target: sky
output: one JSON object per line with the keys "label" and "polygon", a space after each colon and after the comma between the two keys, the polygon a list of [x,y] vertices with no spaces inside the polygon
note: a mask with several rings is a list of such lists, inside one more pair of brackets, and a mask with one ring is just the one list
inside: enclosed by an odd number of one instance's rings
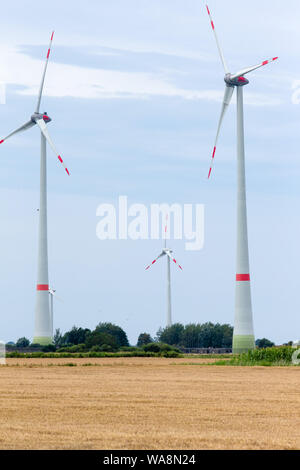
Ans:
{"label": "sky", "polygon": [[[172,269],[173,322],[209,322],[234,323],[236,218],[236,114],[234,98],[227,114],[220,137],[212,179],[208,181],[207,176],[223,95],[224,75],[204,3],[200,0],[121,0],[52,1],[51,6],[27,0],[26,4],[11,0],[1,10],[0,52],[1,56],[0,81],[6,86],[6,103],[0,105],[0,135],[4,136],[28,120],[33,113],[51,31],[55,31],[41,109],[50,115],[49,131],[72,175],[67,176],[48,149],[48,192],[49,272],[50,282],[63,302],[55,301],[55,327],[65,332],[74,325],[93,329],[101,321],[117,323],[125,329],[132,345],[142,331],[154,335],[166,322],[166,264],[164,259],[147,272],[144,268],[161,252],[162,240],[121,240],[101,241],[96,237],[97,207],[103,203],[116,203],[119,196],[126,195],[130,204],[177,203],[205,204],[205,242],[202,251],[186,251],[184,241],[171,239],[169,243],[184,270]],[[230,5],[220,0],[210,0],[209,5],[229,69],[233,72],[278,55],[280,60],[251,74],[249,86],[244,87],[249,246],[255,338],[266,337],[279,344],[300,338],[299,261],[299,234],[300,178],[299,145],[300,106],[296,98],[300,88],[299,29],[300,5],[298,0],[241,2],[233,0]],[[9,139],[0,149],[0,208],[1,212],[0,255],[2,270],[0,286],[0,339],[7,341],[33,336],[37,259],[37,242],[39,191],[39,131],[35,128]]]}

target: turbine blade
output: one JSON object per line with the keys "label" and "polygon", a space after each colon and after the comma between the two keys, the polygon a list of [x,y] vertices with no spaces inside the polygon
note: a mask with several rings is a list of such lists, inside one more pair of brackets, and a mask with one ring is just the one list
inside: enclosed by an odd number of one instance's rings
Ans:
{"label": "turbine blade", "polygon": [[164,230],[164,247],[166,248],[167,235],[168,225],[168,215],[166,215],[166,220]]}
{"label": "turbine blade", "polygon": [[49,135],[47,127],[43,119],[37,119],[36,122],[47,141],[51,148],[58,158],[58,159],[65,169],[65,170],[69,176],[70,175],[69,171],[65,165],[54,144],[52,140]]}
{"label": "turbine blade", "polygon": [[147,270],[152,266],[152,265],[156,263],[157,260],[166,254],[167,253],[163,252],[154,260],[153,260],[151,264],[144,269]]}
{"label": "turbine blade", "polygon": [[232,79],[234,79],[242,76],[253,71],[270,63],[278,59],[278,57],[275,57],[264,61],[259,64],[243,69],[238,72],[230,77]]}
{"label": "turbine blade", "polygon": [[167,257],[168,255],[170,259],[182,270],[183,270],[183,269],[180,264],[179,264],[175,258],[173,258],[169,252],[165,253],[167,254]]}
{"label": "turbine blade", "polygon": [[49,47],[47,53],[46,60],[44,68],[43,74],[39,91],[38,99],[37,104],[36,113],[39,113],[40,106],[43,89],[48,63],[49,58],[51,49],[52,42],[54,34],[54,32],[53,30],[51,37]]}
{"label": "turbine blade", "polygon": [[49,291],[48,291],[50,295],[51,295],[61,302],[63,302],[63,300],[59,297],[57,296],[55,292],[57,291],[53,290],[55,289],[49,288]]}
{"label": "turbine blade", "polygon": [[55,299],[61,302],[63,302],[63,300],[58,296],[54,293],[50,295],[54,295],[52,296],[56,298]]}
{"label": "turbine blade", "polygon": [[207,4],[206,7],[210,20],[212,28],[215,38],[217,46],[221,60],[223,64],[224,69],[226,74],[229,73],[229,70],[227,65],[221,48],[216,32],[215,26],[208,6]]}
{"label": "turbine blade", "polygon": [[30,128],[35,125],[35,122],[34,122],[30,120],[31,121],[29,121],[17,129],[12,132],[4,138],[1,141],[0,139],[0,144],[2,143],[12,136],[20,132],[22,132]]}
{"label": "turbine blade", "polygon": [[213,151],[212,156],[211,164],[208,175],[208,179],[209,179],[211,174],[215,156],[217,143],[218,141],[220,131],[224,117],[230,103],[233,94],[234,88],[235,87],[230,87],[226,85],[225,90],[222,107],[216,137]]}

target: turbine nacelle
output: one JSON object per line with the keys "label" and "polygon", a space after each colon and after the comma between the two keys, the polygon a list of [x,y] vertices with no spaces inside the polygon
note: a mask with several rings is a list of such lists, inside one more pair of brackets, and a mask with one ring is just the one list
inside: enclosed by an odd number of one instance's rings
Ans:
{"label": "turbine nacelle", "polygon": [[42,120],[46,123],[48,123],[52,121],[52,119],[48,116],[46,112],[42,113],[35,112],[31,117],[31,119],[35,124],[37,120]]}
{"label": "turbine nacelle", "polygon": [[244,86],[248,84],[249,84],[249,80],[248,80],[243,76],[239,76],[237,77],[229,73],[227,75],[226,73],[224,80],[227,86],[231,87],[238,86],[236,87]]}

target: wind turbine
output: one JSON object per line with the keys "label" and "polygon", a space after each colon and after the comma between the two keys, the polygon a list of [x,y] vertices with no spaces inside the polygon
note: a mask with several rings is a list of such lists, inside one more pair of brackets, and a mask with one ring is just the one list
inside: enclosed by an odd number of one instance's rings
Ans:
{"label": "wind turbine", "polygon": [[44,345],[51,344],[53,340],[53,336],[51,315],[49,309],[49,292],[48,269],[47,223],[47,185],[46,162],[46,141],[49,144],[59,161],[64,167],[69,176],[69,172],[49,135],[47,125],[52,120],[45,112],[40,114],[40,107],[44,84],[54,32],[52,32],[39,91],[36,109],[30,120],[0,141],[0,145],[9,138],[14,135],[37,125],[41,132],[41,149],[40,184],[39,232],[38,239],[38,262],[37,285],[35,315],[35,330],[33,342]]}
{"label": "wind turbine", "polygon": [[[179,265],[177,261],[172,255],[173,251],[170,249],[166,247],[167,222],[166,221],[165,230],[165,240],[164,247],[161,253],[150,265],[146,267],[146,271],[147,270],[153,265],[157,262],[157,260],[165,256],[167,256],[167,327],[170,327],[172,325],[171,292],[171,281],[170,264],[170,260],[172,260],[182,271],[182,268],[180,264]],[[168,221],[168,216],[167,219]]]}
{"label": "wind turbine", "polygon": [[56,290],[50,287],[49,288],[49,292],[48,290],[50,297],[50,312],[51,320],[52,338],[53,336],[53,330],[54,332],[53,325],[53,317],[54,319],[53,310],[53,305],[54,297],[58,300],[62,302],[62,300],[55,294]]}
{"label": "wind turbine", "polygon": [[233,338],[233,353],[238,353],[250,350],[255,348],[251,295],[248,244],[247,219],[246,192],[245,171],[244,134],[243,93],[243,87],[250,82],[243,76],[278,59],[278,56],[262,62],[257,65],[245,68],[234,74],[230,73],[218,40],[214,24],[208,6],[206,6],[222,63],[225,71],[225,90],[221,113],[216,136],[208,178],[210,178],[215,157],[217,143],[224,116],[229,105],[235,88],[237,89],[237,253],[236,264],[237,268],[236,281],[235,306],[235,314]]}

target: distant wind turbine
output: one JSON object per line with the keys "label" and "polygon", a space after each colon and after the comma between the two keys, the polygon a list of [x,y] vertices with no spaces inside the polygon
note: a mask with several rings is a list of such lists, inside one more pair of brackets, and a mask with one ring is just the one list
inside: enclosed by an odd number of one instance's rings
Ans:
{"label": "distant wind turbine", "polygon": [[[166,221],[165,230],[165,240],[164,247],[161,253],[150,265],[146,267],[147,271],[151,266],[157,262],[157,260],[164,256],[167,256],[167,325],[168,327],[172,325],[172,319],[171,298],[171,281],[170,264],[170,260],[171,260],[182,270],[181,264],[180,266],[177,261],[172,255],[173,251],[170,249],[166,247],[167,222]],[[168,221],[168,216],[167,219]]]}
{"label": "distant wind turbine", "polygon": [[58,300],[62,302],[62,299],[56,295],[56,290],[52,288],[49,287],[49,292],[48,290],[50,297],[50,317],[52,334],[53,337],[54,327],[53,329],[54,318],[53,307],[54,297]]}
{"label": "distant wind turbine", "polygon": [[52,120],[45,112],[40,114],[40,107],[44,84],[54,32],[52,32],[51,38],[48,50],[40,87],[38,97],[37,105],[34,113],[31,117],[29,121],[11,133],[0,141],[1,144],[13,135],[29,129],[37,124],[41,132],[41,156],[40,179],[40,196],[39,219],[38,256],[37,290],[36,295],[35,322],[35,330],[33,342],[44,345],[51,344],[53,340],[53,336],[51,315],[49,309],[49,292],[48,269],[47,223],[47,185],[46,162],[46,140],[69,176],[69,172],[49,135],[47,125]]}
{"label": "distant wind turbine", "polygon": [[243,76],[278,59],[277,57],[266,60],[254,66],[245,68],[234,74],[230,73],[217,37],[214,23],[208,6],[206,6],[222,63],[225,71],[225,92],[212,157],[211,165],[209,171],[208,178],[210,178],[215,157],[217,143],[224,116],[229,105],[235,88],[237,89],[237,262],[235,309],[235,315],[233,339],[233,352],[238,353],[250,350],[255,348],[250,282],[247,222],[246,192],[245,171],[244,132],[243,91],[243,87],[250,82]]}

